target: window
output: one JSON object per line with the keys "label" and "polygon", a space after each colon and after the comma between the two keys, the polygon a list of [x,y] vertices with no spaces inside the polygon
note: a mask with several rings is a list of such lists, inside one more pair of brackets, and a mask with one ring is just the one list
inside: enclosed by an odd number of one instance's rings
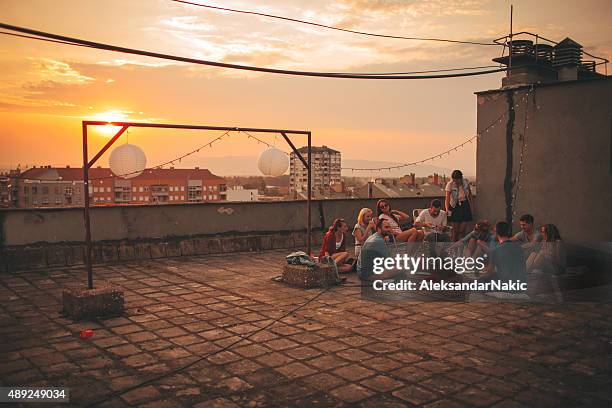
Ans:
{"label": "window", "polygon": [[136,186],[135,188],[134,186],[132,189],[132,192],[136,192],[137,190]]}
{"label": "window", "polygon": [[55,188],[54,186],[54,194],[56,194],[56,195],[60,194],[61,190],[60,187],[56,186]]}
{"label": "window", "polygon": [[[71,195],[73,193],[73,189],[70,187],[66,187],[64,191],[64,194],[69,195]],[[80,192],[80,191],[78,188],[77,190]]]}
{"label": "window", "polygon": [[139,192],[143,192],[144,190],[145,189],[141,186],[140,188],[139,186]]}
{"label": "window", "polygon": [[180,198],[181,201],[184,201],[185,200],[185,196],[183,195],[181,195]]}
{"label": "window", "polygon": [[38,192],[38,188],[36,186],[32,186],[32,194],[37,194]]}
{"label": "window", "polygon": [[219,186],[214,185],[216,186],[213,186],[213,191],[217,191],[218,187]]}
{"label": "window", "polygon": [[143,201],[144,200],[143,196],[139,196],[138,199],[139,201]]}
{"label": "window", "polygon": [[174,186],[170,186],[169,189],[169,191],[174,191]]}
{"label": "window", "polygon": [[110,187],[106,187],[106,192],[109,193],[111,192],[111,188]]}
{"label": "window", "polygon": [[92,195],[93,191],[93,190],[92,186],[90,186],[88,187],[89,195]]}
{"label": "window", "polygon": [[144,189],[145,192],[148,192],[149,190],[149,186],[145,186]]}
{"label": "window", "polygon": [[169,200],[172,201],[174,200],[174,196],[169,196]]}
{"label": "window", "polygon": [[46,187],[42,187],[42,194],[44,195],[48,195],[49,193],[49,187],[45,186]]}
{"label": "window", "polygon": [[43,206],[44,205],[48,205],[49,204],[49,200],[46,196],[45,198],[43,198],[41,202]]}
{"label": "window", "polygon": [[33,199],[32,204],[34,205],[38,205],[38,200],[37,199]]}
{"label": "window", "polygon": [[56,197],[55,202],[56,205],[61,205],[62,203],[62,201],[60,197]]}
{"label": "window", "polygon": [[149,200],[149,196],[145,196],[144,199],[145,202],[148,202]]}
{"label": "window", "polygon": [[111,202],[111,197],[109,196],[106,197],[107,202]]}
{"label": "window", "polygon": [[24,186],[23,190],[25,195],[29,194],[29,188],[28,186]]}
{"label": "window", "polygon": [[98,187],[93,187],[93,192],[95,192],[93,193],[98,192]]}
{"label": "window", "polygon": [[183,186],[181,186],[180,189],[181,192],[184,192],[185,191],[185,187]]}

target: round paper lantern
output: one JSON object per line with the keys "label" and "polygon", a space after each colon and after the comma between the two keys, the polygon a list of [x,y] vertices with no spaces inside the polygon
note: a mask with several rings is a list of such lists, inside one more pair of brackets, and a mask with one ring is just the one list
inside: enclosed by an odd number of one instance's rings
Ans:
{"label": "round paper lantern", "polygon": [[261,153],[258,160],[258,167],[262,174],[269,176],[278,176],[282,175],[287,171],[289,164],[289,159],[286,153],[274,147],[270,147]]}
{"label": "round paper lantern", "polygon": [[109,160],[109,166],[112,172],[116,176],[121,177],[126,179],[135,177],[142,173],[146,166],[146,158],[145,154],[141,148],[135,145],[129,144],[124,144],[112,150]]}

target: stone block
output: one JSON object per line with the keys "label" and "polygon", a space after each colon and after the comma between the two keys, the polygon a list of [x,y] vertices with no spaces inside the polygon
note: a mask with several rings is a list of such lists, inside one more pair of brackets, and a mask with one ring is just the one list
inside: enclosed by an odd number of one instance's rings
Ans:
{"label": "stone block", "polygon": [[89,319],[104,317],[117,316],[123,314],[124,304],[124,292],[119,288],[102,284],[100,287],[92,289],[72,289],[63,291],[63,313],[74,320]]}
{"label": "stone block", "polygon": [[150,246],[150,250],[151,258],[154,258],[153,259],[166,257],[166,243],[151,243]]}
{"label": "stone block", "polygon": [[314,267],[310,267],[303,265],[297,265],[285,264],[283,268],[282,281],[290,285],[305,288],[313,288],[333,286],[337,284],[336,273],[332,265],[320,264]]}
{"label": "stone block", "polygon": [[51,267],[66,266],[66,253],[70,248],[65,246],[53,245],[54,246],[49,246],[45,248],[46,256],[47,266]]}
{"label": "stone block", "polygon": [[195,254],[195,247],[194,240],[184,240],[180,241],[180,247],[181,255],[184,256],[190,256]]}
{"label": "stone block", "polygon": [[84,257],[85,245],[73,245],[67,248],[70,248],[66,252],[66,262],[67,266],[84,264]]}
{"label": "stone block", "polygon": [[204,238],[194,238],[193,240],[194,250],[194,254],[197,255],[205,255],[209,253],[208,242],[208,240]]}
{"label": "stone block", "polygon": [[249,247],[247,237],[243,236],[237,236],[235,237],[226,237],[221,239],[222,250],[224,253],[231,252],[241,252],[248,251]]}
{"label": "stone block", "polygon": [[276,234],[272,235],[272,249],[283,249],[296,247],[293,240],[293,236],[290,234]]}
{"label": "stone block", "polygon": [[46,259],[45,248],[41,247],[20,247],[18,248],[10,248],[5,250],[7,270],[10,272],[32,269],[43,268],[47,267]]}
{"label": "stone block", "polygon": [[268,235],[261,235],[263,236],[259,236],[259,249],[262,250],[268,250],[272,249],[272,236]]}
{"label": "stone block", "polygon": [[170,241],[165,243],[166,247],[166,257],[180,257],[181,255],[181,251],[180,242],[176,241]]}
{"label": "stone block", "polygon": [[110,262],[114,262],[118,261],[118,249],[117,245],[113,244],[105,244],[101,246],[101,247],[102,262],[105,263]]}
{"label": "stone block", "polygon": [[211,238],[207,240],[208,252],[208,253],[213,254],[217,254],[222,253],[222,247],[221,240],[217,238]]}
{"label": "stone block", "polygon": [[151,257],[151,253],[150,244],[148,243],[136,243],[133,245],[134,253],[134,259],[150,259]]}
{"label": "stone block", "polygon": [[118,254],[119,260],[131,260],[135,259],[135,253],[134,246],[130,244],[126,243],[121,243],[118,247]]}

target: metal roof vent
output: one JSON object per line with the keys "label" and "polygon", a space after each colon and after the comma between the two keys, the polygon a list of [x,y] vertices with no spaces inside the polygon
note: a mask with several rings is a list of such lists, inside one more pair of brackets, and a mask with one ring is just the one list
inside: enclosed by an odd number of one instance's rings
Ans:
{"label": "metal roof vent", "polygon": [[581,45],[569,38],[565,38],[564,40],[559,43],[554,47],[554,51],[553,66],[555,67],[566,66],[570,65],[577,66],[581,65],[582,55],[582,45]]}

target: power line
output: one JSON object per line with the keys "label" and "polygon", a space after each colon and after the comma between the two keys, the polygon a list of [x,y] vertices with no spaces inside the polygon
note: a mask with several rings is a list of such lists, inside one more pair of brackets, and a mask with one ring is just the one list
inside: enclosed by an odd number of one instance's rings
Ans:
{"label": "power line", "polygon": [[[389,171],[393,170],[425,163],[426,162],[441,158],[445,155],[449,154],[463,147],[467,144],[472,142],[474,139],[482,137],[483,133],[488,133],[494,126],[502,122],[503,118],[508,115],[508,111],[506,111],[475,135],[461,143],[441,153],[416,161],[409,163],[405,163],[393,166],[389,166],[373,168],[364,168],[342,167],[341,170],[381,172],[379,171]],[[520,102],[526,101],[528,102],[529,92]],[[515,109],[513,106],[511,109]]]}
{"label": "power line", "polygon": [[90,41],[77,38],[60,35],[2,23],[0,23],[0,28],[41,37],[40,39],[51,39],[74,45],[86,46],[92,48],[110,51],[156,58],[188,63],[232,69],[288,75],[301,76],[333,78],[358,79],[434,79],[451,78],[482,75],[506,71],[502,68],[473,72],[463,72],[450,74],[432,75],[404,75],[370,74],[337,73],[306,71],[285,70],[263,67],[240,65],[185,57],[117,46],[108,44]]}
{"label": "power line", "polygon": [[211,9],[244,14],[261,16],[271,18],[319,27],[334,30],[355,34],[376,37],[392,39],[412,40],[417,41],[427,41],[453,43],[488,46],[499,46],[500,44],[492,43],[485,43],[474,41],[469,41],[435,38],[415,37],[411,37],[392,35],[387,35],[367,32],[347,29],[298,19],[257,12],[222,7],[203,4],[180,0],[169,0],[175,2]]}

